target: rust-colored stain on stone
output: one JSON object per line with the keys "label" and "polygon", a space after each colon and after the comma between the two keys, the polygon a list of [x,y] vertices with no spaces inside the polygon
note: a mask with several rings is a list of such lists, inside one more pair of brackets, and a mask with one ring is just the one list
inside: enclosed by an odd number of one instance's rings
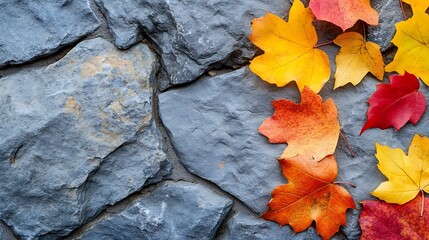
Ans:
{"label": "rust-colored stain on stone", "polygon": [[74,98],[74,97],[69,96],[65,104],[65,108],[67,112],[72,113],[79,117],[81,114],[81,108],[80,106]]}

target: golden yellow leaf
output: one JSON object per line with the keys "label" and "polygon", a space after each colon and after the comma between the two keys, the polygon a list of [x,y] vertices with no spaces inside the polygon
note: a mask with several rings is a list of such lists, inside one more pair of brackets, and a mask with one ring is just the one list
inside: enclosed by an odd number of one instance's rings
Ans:
{"label": "golden yellow leaf", "polygon": [[421,137],[416,134],[411,143],[408,152],[408,156],[400,149],[392,149],[387,146],[383,146],[376,143],[376,147],[377,151],[376,156],[379,161],[378,168],[389,180],[380,184],[371,194],[387,202],[392,203],[403,204],[415,198],[418,193],[424,191],[429,193],[429,140],[426,136]]}
{"label": "golden yellow leaf", "polygon": [[422,12],[415,12],[413,17],[405,21],[400,22],[396,24],[396,33],[392,41],[398,48],[398,50],[393,61],[386,66],[385,71],[390,72],[395,71],[402,75],[406,71],[420,77],[426,85],[429,85],[429,19],[429,15]]}
{"label": "golden yellow leaf", "polygon": [[301,92],[306,85],[315,92],[319,92],[330,77],[330,66],[328,57],[326,53],[319,49],[315,48],[318,40],[316,32],[312,23],[314,16],[309,8],[305,8],[303,4],[299,0],[294,2],[289,14],[289,21],[287,22],[275,15],[268,12],[266,16],[252,20],[252,32],[249,38],[255,45],[262,49],[265,53],[251,61],[250,69],[264,80],[280,87],[284,86],[290,82],[295,80]]}
{"label": "golden yellow leaf", "polygon": [[342,47],[336,57],[336,63],[335,84],[334,89],[343,86],[349,82],[356,86],[368,72],[370,72],[381,81],[383,79],[384,71],[384,62],[380,50],[380,46],[372,42],[366,42],[361,34],[354,32],[347,32],[338,36],[334,41],[335,44]]}
{"label": "golden yellow leaf", "polygon": [[420,12],[425,12],[429,6],[429,0],[401,0],[404,2],[412,6],[413,13]]}

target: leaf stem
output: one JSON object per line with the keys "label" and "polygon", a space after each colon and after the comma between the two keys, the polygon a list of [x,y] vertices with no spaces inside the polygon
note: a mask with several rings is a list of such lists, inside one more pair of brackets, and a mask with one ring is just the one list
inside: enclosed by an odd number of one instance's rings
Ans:
{"label": "leaf stem", "polygon": [[348,149],[353,159],[355,156],[355,155],[350,146],[347,140],[341,131],[340,130],[340,134],[346,145],[346,146]]}
{"label": "leaf stem", "polygon": [[367,41],[366,30],[366,24],[363,20],[362,22],[363,30],[363,37],[365,41]]}
{"label": "leaf stem", "polygon": [[357,188],[358,187],[354,184],[350,182],[338,181],[334,181],[333,184],[340,184],[349,185],[353,187],[353,188]]}
{"label": "leaf stem", "polygon": [[402,13],[405,21],[406,19],[407,21],[407,17],[403,6],[403,1],[401,0],[399,0],[401,8]]}
{"label": "leaf stem", "polygon": [[333,41],[332,39],[331,41],[317,45],[314,47],[317,48],[328,45],[334,42]]}
{"label": "leaf stem", "polygon": [[421,208],[420,217],[424,216],[423,215],[424,207],[425,200],[424,198],[424,194],[423,190],[420,190],[422,195]]}

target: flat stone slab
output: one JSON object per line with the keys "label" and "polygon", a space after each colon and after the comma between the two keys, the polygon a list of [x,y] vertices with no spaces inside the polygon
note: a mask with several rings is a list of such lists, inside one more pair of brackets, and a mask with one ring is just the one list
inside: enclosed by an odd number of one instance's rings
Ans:
{"label": "flat stone slab", "polygon": [[106,17],[111,31],[115,39],[115,45],[121,48],[128,48],[143,38],[147,38],[153,43],[156,50],[161,57],[163,85],[160,87],[165,88],[169,84],[179,84],[192,81],[211,68],[224,65],[229,66],[246,63],[255,53],[256,49],[248,39],[251,29],[251,19],[265,15],[268,12],[273,12],[283,17],[290,6],[289,0],[249,0],[239,1],[217,0],[196,0],[192,1],[166,0],[145,0],[136,2],[132,0],[96,0]]}
{"label": "flat stone slab", "polygon": [[61,60],[45,68],[26,69],[0,79],[0,173],[0,219],[9,226],[22,239],[56,239],[67,234],[106,208],[140,189],[145,185],[159,181],[171,171],[171,166],[164,153],[161,138],[152,121],[152,89],[149,84],[157,70],[156,58],[146,45],[140,43],[127,51],[119,51],[108,41],[98,38],[80,43]]}
{"label": "flat stone slab", "polygon": [[54,53],[62,47],[68,45],[93,32],[99,27],[100,23],[92,11],[87,0],[78,0],[46,1],[42,3],[38,1],[26,0],[14,1],[16,0],[0,0],[0,68],[7,65],[24,63],[39,57],[45,56]]}
{"label": "flat stone slab", "polygon": [[232,201],[225,197],[218,195],[202,185],[183,182],[167,182],[165,185],[151,192],[149,196],[144,197],[138,200],[122,211],[107,217],[97,222],[91,227],[85,231],[79,239],[83,240],[104,239],[119,239],[117,240],[142,239],[160,240],[169,239],[213,239],[218,228],[232,206]]}

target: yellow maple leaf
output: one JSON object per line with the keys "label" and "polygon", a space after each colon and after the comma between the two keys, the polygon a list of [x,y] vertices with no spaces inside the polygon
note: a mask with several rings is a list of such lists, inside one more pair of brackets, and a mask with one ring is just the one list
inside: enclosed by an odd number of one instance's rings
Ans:
{"label": "yellow maple leaf", "polygon": [[347,32],[338,36],[334,41],[335,44],[342,47],[336,57],[336,63],[335,84],[334,89],[343,86],[349,82],[356,86],[368,72],[370,72],[381,81],[383,79],[384,71],[384,62],[380,50],[380,46],[372,42],[366,42],[361,34],[354,32]]}
{"label": "yellow maple leaf", "polygon": [[301,92],[306,85],[315,92],[319,92],[330,77],[330,66],[328,57],[326,53],[319,49],[315,48],[318,38],[314,27],[312,23],[314,16],[309,8],[305,8],[303,4],[299,0],[294,2],[290,10],[288,23],[274,14],[268,13],[266,16],[252,20],[252,32],[249,38],[255,45],[262,49],[265,53],[251,61],[250,70],[269,83],[275,84],[279,87],[283,86],[295,80]]}
{"label": "yellow maple leaf", "polygon": [[400,22],[396,24],[396,33],[392,41],[398,48],[398,50],[393,61],[386,66],[385,71],[390,72],[395,71],[402,75],[406,71],[420,77],[426,85],[429,85],[429,23],[429,15],[422,12],[415,12],[413,17],[405,21]]}
{"label": "yellow maple leaf", "polygon": [[429,140],[426,136],[421,137],[416,134],[411,142],[408,152],[408,156],[400,149],[392,149],[387,146],[383,146],[376,143],[376,156],[379,161],[378,168],[389,180],[380,184],[371,194],[387,202],[392,203],[403,204],[415,198],[419,192],[429,192]]}
{"label": "yellow maple leaf", "polygon": [[404,2],[408,4],[412,7],[413,13],[420,12],[425,12],[429,6],[429,0],[401,0]]}

